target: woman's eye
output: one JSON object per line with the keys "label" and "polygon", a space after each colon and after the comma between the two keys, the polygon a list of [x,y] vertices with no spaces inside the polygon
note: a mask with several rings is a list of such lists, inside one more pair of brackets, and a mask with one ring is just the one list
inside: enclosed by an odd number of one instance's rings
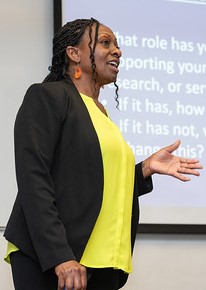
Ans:
{"label": "woman's eye", "polygon": [[102,40],[101,43],[106,46],[109,46],[109,40]]}

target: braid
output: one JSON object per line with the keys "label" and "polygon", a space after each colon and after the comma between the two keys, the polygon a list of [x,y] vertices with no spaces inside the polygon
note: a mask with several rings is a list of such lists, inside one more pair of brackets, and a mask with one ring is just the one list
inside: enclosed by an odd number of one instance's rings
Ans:
{"label": "braid", "polygon": [[[99,23],[98,21],[92,18],[90,19],[77,19],[73,21],[66,23],[63,27],[58,30],[54,37],[53,42],[53,51],[52,64],[49,68],[50,74],[45,78],[43,82],[56,81],[60,80],[64,78],[67,78],[67,71],[69,63],[69,60],[66,54],[66,47],[70,45],[73,46],[77,45],[80,42],[83,35],[87,26],[91,30],[94,23]],[[92,40],[90,35],[90,45]]]}
{"label": "braid", "polygon": [[114,82],[115,88],[116,86],[115,93],[116,95],[115,99],[116,103],[117,103],[116,108],[119,109],[119,93],[118,95],[119,88],[116,82]]}
{"label": "braid", "polygon": [[92,75],[94,82],[94,86],[95,86],[98,75],[98,73],[96,71],[96,67],[94,54],[96,46],[98,35],[99,23],[96,24],[95,32],[95,36],[93,48],[91,47],[92,39],[92,25],[90,25],[89,29],[89,33],[90,41],[88,45],[89,45],[90,51],[90,57],[92,69]]}

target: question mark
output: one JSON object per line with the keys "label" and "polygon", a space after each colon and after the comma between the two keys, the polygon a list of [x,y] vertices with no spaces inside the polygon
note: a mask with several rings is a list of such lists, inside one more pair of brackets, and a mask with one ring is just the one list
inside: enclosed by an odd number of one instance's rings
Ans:
{"label": "question mark", "polygon": [[199,150],[198,154],[199,152],[199,158],[201,158],[204,151],[204,146],[202,144],[198,144],[197,147]]}

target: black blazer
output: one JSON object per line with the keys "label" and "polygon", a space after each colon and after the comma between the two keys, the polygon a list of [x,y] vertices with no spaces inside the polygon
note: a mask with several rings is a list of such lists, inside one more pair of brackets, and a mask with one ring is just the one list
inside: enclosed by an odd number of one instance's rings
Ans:
{"label": "black blazer", "polygon": [[[88,112],[74,84],[69,79],[60,81],[32,85],[27,92],[17,115],[14,131],[15,147],[15,158],[18,193],[13,209],[4,234],[7,240],[13,243],[26,254],[39,261],[43,271],[68,260],[75,259],[79,262],[100,210],[102,201],[103,187],[103,165],[99,142]],[[140,163],[136,167],[134,190],[132,225],[132,248],[135,240],[139,215],[138,196],[152,190],[152,179],[144,180]],[[126,280],[127,275],[123,275],[123,285]]]}

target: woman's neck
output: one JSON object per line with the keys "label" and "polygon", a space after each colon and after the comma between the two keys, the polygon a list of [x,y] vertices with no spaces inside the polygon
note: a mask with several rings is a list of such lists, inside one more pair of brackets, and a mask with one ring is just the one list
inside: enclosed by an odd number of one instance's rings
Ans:
{"label": "woman's neck", "polygon": [[93,82],[90,82],[85,79],[72,79],[76,87],[79,92],[88,96],[94,99],[94,100],[98,100],[98,99],[100,92],[100,86],[99,88],[98,84],[94,84]]}

